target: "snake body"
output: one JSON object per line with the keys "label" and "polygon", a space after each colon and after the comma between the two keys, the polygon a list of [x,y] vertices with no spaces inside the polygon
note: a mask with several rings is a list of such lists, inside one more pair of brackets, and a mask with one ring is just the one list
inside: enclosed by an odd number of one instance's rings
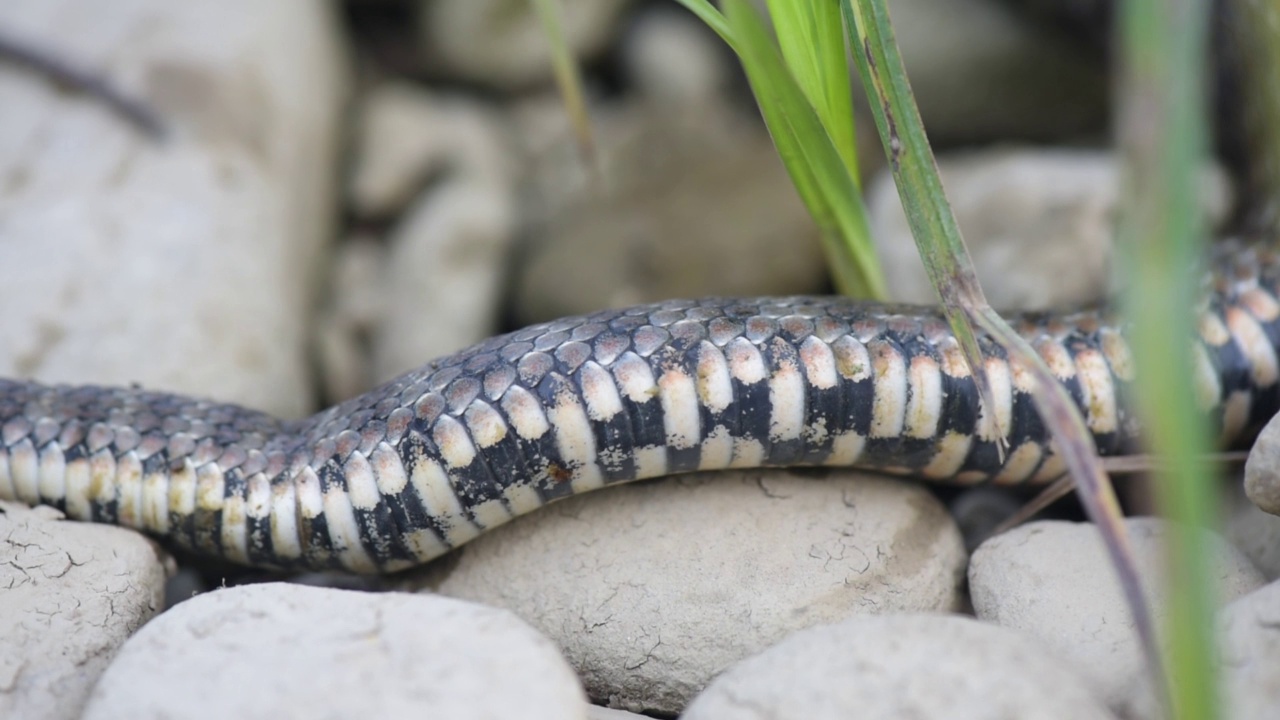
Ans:
{"label": "snake body", "polygon": [[[801,465],[852,466],[957,482],[1017,483],[1055,478],[1064,470],[1029,394],[1029,375],[985,336],[980,343],[995,402],[985,407],[953,336],[936,309],[861,303],[839,298],[796,297],[673,301],[558,320],[489,339],[304,420],[289,422],[238,406],[137,389],[0,380],[0,499],[52,505],[72,518],[134,527],[196,552],[258,567],[389,572],[424,563],[503,523],[555,500],[616,483],[694,470]],[[1235,243],[1219,247],[1211,264],[1194,352],[1196,397],[1229,441],[1268,419],[1280,408],[1277,353],[1280,346],[1280,261],[1273,245]],[[1078,402],[1102,454],[1131,448],[1141,433],[1125,396],[1134,375],[1128,346],[1115,319],[1102,311],[1019,315],[1012,320]],[[1007,430],[1008,451],[997,449],[998,427]]]}

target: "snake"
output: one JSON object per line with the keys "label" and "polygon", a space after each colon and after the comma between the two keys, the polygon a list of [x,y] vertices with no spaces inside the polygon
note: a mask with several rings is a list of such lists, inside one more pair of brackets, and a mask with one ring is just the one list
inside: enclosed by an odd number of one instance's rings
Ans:
{"label": "snake", "polygon": [[[260,568],[388,573],[424,564],[492,529],[555,501],[615,484],[685,472],[734,468],[829,466],[859,468],[958,484],[1047,482],[1064,474],[1064,463],[1032,399],[1032,376],[997,343],[978,333],[991,403],[984,402],[960,346],[939,309],[804,296],[775,298],[675,300],[560,319],[489,338],[302,420],[287,420],[237,405],[135,387],[53,384],[0,378],[0,499],[55,507],[71,519],[129,526],[193,553]],[[1236,238],[1215,245],[1206,261],[1195,335],[1187,339],[1195,371],[1189,387],[1225,443],[1244,438],[1280,410],[1280,243]],[[1023,312],[1009,318],[1075,400],[1101,455],[1129,452],[1141,444],[1142,428],[1131,399],[1135,365],[1122,318],[1106,306],[1062,312]]]}

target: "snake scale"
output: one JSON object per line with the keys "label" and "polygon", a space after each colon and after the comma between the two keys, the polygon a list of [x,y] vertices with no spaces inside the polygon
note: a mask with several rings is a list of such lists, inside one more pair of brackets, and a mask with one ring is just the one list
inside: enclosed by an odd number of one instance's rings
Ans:
{"label": "snake scale", "polygon": [[[51,505],[75,519],[119,524],[150,533],[196,553],[259,567],[389,572],[424,563],[492,528],[553,501],[616,483],[694,470],[802,465],[854,466],[960,483],[1045,481],[1064,471],[1029,395],[1029,375],[986,337],[980,340],[995,407],[984,406],[956,342],[937,309],[869,304],[839,298],[797,297],[672,301],[554,321],[485,340],[304,420],[285,421],[243,407],[133,388],[52,385],[0,379],[0,499]],[[1196,397],[1228,442],[1266,421],[1280,408],[1280,256],[1274,243],[1219,243],[1210,260],[1194,353]],[[1103,455],[1132,449],[1141,431],[1125,397],[1134,372],[1121,325],[1105,311],[1016,315],[1012,321],[1071,392]],[[1000,427],[1007,429],[1007,454],[996,447]]]}

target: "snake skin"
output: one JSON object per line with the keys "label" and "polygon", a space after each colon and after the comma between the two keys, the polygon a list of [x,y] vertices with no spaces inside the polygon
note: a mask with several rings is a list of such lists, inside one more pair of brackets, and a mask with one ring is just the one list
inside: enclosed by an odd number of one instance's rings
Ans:
{"label": "snake skin", "polygon": [[[194,552],[260,567],[388,572],[430,561],[486,531],[553,501],[615,483],[687,471],[737,467],[805,465],[856,466],[947,481],[1015,483],[1053,479],[1064,471],[1031,400],[1028,374],[985,337],[981,343],[995,408],[984,408],[956,342],[936,309],[863,304],[839,298],[798,297],[673,301],[558,320],[483,341],[302,421],[288,422],[242,407],[144,390],[0,380],[0,499],[51,505],[75,519],[120,524],[156,535]],[[1277,349],[1280,345],[1279,261],[1273,246],[1229,243],[1216,251],[1196,342],[1195,395],[1229,441],[1270,418],[1279,406]],[[1114,319],[1093,311],[1070,314],[1024,314],[1012,320],[1074,396],[1103,455],[1125,452],[1141,432],[1124,399],[1134,373],[1128,347]],[[997,427],[1007,428],[1008,453],[997,452]]]}

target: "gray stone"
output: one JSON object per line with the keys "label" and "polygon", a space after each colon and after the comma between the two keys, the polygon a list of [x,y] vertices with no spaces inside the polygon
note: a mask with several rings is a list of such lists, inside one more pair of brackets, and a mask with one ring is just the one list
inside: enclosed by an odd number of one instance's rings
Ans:
{"label": "gray stone", "polygon": [[[1094,303],[1109,295],[1114,221],[1120,199],[1118,164],[1110,153],[1078,150],[1002,149],[940,156],[937,165],[988,301],[996,308],[1039,310]],[[891,175],[885,170],[871,183],[867,201],[874,238],[884,265],[886,284],[894,301],[936,305],[937,298],[921,262]],[[1225,218],[1231,208],[1229,180],[1221,170],[1214,168],[1205,172],[1203,199],[1206,211],[1215,223]]]}
{"label": "gray stone", "polygon": [[[418,35],[424,56],[435,70],[463,79],[506,89],[550,82],[553,70],[548,40],[533,3],[522,0],[418,0]],[[561,0],[559,18],[563,40],[575,57],[585,60],[601,52],[611,40],[619,18],[631,0]]]}
{"label": "gray stone", "polygon": [[1261,510],[1272,515],[1280,515],[1280,420],[1278,416],[1272,418],[1264,427],[1256,439],[1248,455],[1245,466],[1244,490],[1249,499]]}
{"label": "gray stone", "polygon": [[586,717],[586,703],[579,684],[552,644],[507,612],[441,597],[364,593],[277,583],[230,588],[200,595],[159,616],[131,638],[93,691],[84,720],[186,718],[272,719],[285,717],[348,718],[454,718],[461,720],[509,718],[561,720]]}
{"label": "gray stone", "polygon": [[[496,331],[503,280],[517,226],[514,166],[499,116],[478,102],[429,92],[403,84],[388,84],[375,89],[364,100],[359,120],[357,161],[348,191],[352,205],[361,216],[382,217],[405,209],[388,236],[385,266],[377,269],[376,299],[360,297],[369,293],[367,285],[352,284],[354,298],[336,303],[338,310],[351,305],[354,313],[374,311],[378,316],[372,326],[374,380],[384,380],[481,340]],[[339,362],[352,360],[336,343],[330,346]],[[352,269],[369,274],[367,266]]]}
{"label": "gray stone", "polygon": [[316,349],[322,374],[325,399],[329,402],[340,402],[365,392],[377,384],[371,340],[377,333],[378,325],[387,313],[386,305],[396,299],[386,297],[387,247],[368,235],[358,235],[342,241],[335,249],[329,282],[330,286],[316,326]]}
{"label": "gray stone", "polygon": [[1238,598],[1223,609],[1220,621],[1220,655],[1223,685],[1228,711],[1224,716],[1236,720],[1269,720],[1275,717],[1280,704],[1280,583],[1273,582],[1263,588]]}
{"label": "gray stone", "polygon": [[1225,537],[1249,559],[1269,582],[1280,578],[1280,517],[1263,511],[1249,501],[1242,492],[1233,492],[1228,503],[1228,515],[1224,532]]}
{"label": "gray stone", "polygon": [[167,142],[154,143],[102,106],[10,65],[0,68],[0,178],[0,304],[6,316],[0,327],[0,376],[36,377],[43,380],[143,385],[236,401],[288,416],[311,409],[307,332],[318,264],[331,231],[332,193],[345,68],[331,6],[306,0],[281,2],[128,0],[108,4],[87,0],[17,0],[5,3],[5,32],[71,51],[87,67],[104,68],[126,90],[155,106],[171,128]]}
{"label": "gray stone", "polygon": [[[985,542],[973,555],[969,569],[970,593],[977,617],[1033,636],[1073,666],[1118,715],[1131,718],[1155,718],[1156,706],[1131,617],[1097,529],[1091,524],[1044,520],[1024,525]],[[1128,518],[1125,523],[1143,587],[1157,623],[1163,622],[1168,589],[1165,585],[1163,547],[1166,523],[1153,518]],[[1204,534],[1224,603],[1260,587],[1265,580],[1240,552],[1213,534]]]}
{"label": "gray stone", "polygon": [[960,616],[901,615],[857,618],[799,631],[761,653],[731,667],[691,703],[681,720],[841,720],[852,717],[885,720],[1107,720],[1114,717],[1072,670],[1032,641],[1008,630]]}
{"label": "gray stone", "polygon": [[18,505],[0,502],[0,717],[33,720],[79,719],[91,690],[126,639],[163,607],[166,560],[155,544],[132,530],[60,520],[61,514],[48,507],[30,510]]}
{"label": "gray stone", "polygon": [[586,170],[570,137],[562,130],[558,142],[543,141],[533,151],[528,209],[531,236],[515,269],[513,316],[522,323],[676,297],[803,294],[823,291],[828,281],[818,234],[762,126],[722,100],[709,99],[680,113],[664,102],[641,101],[599,110],[593,117],[601,174]]}
{"label": "gray stone", "polygon": [[439,592],[512,609],[559,644],[595,700],[632,711],[678,712],[714,675],[733,662],[758,651],[793,630],[858,614],[953,610],[962,602],[958,588],[965,558],[959,533],[939,503],[919,486],[848,471],[803,474],[779,470],[694,474],[571,498],[484,535],[465,547],[451,572],[439,584]]}

